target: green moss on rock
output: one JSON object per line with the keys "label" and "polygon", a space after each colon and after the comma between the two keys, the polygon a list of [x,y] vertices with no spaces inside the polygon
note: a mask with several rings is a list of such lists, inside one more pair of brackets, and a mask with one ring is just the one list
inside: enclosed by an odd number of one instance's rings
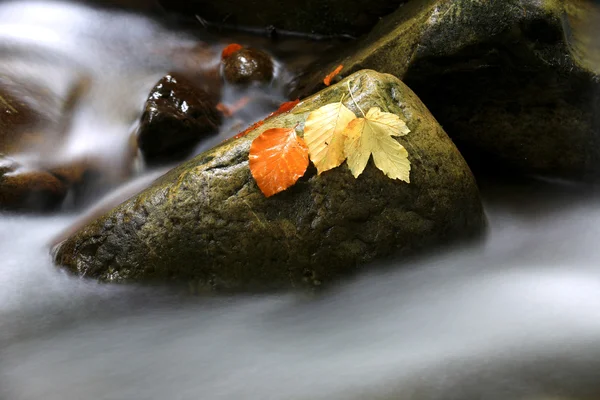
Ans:
{"label": "green moss on rock", "polygon": [[[382,257],[412,253],[434,245],[480,234],[484,226],[484,218],[477,187],[468,167],[446,134],[413,92],[395,77],[370,71],[362,71],[303,101],[291,112],[270,119],[244,137],[230,140],[167,173],[149,188],[84,228],[58,246],[55,252],[55,262],[80,275],[111,282],[148,281],[185,281],[197,286],[223,290],[276,289],[319,285],[334,281],[357,270],[358,266]],[[401,115],[412,132],[399,140],[408,150],[412,168],[410,184],[388,178],[370,162],[362,176],[355,180],[345,164],[319,176],[312,166],[294,187],[266,199],[251,176],[248,165],[248,153],[251,141],[268,128],[302,126],[308,112],[345,96],[345,104],[357,113],[358,109],[347,94],[349,86],[362,110],[374,106]]]}
{"label": "green moss on rock", "polygon": [[323,76],[339,64],[344,64],[344,75],[366,68],[392,74],[401,79],[417,93],[458,146],[471,166],[503,171],[509,169],[526,173],[573,179],[597,179],[600,174],[600,121],[596,116],[600,103],[600,85],[589,60],[600,59],[600,54],[583,53],[575,45],[590,42],[585,36],[598,31],[584,28],[585,19],[569,18],[581,8],[582,1],[534,0],[414,0],[379,23],[367,37],[347,48],[344,53],[316,66],[300,79],[296,95],[304,96],[321,89]]}

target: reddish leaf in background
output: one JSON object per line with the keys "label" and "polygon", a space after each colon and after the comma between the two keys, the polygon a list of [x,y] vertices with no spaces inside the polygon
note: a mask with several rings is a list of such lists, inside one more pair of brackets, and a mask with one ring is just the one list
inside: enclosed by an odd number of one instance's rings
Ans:
{"label": "reddish leaf in background", "polygon": [[246,96],[244,96],[234,103],[230,108],[230,110],[234,113],[235,113],[247,106],[250,101],[250,97]]}
{"label": "reddish leaf in background", "polygon": [[329,86],[331,83],[332,79],[340,73],[343,68],[343,65],[338,65],[338,66],[335,70],[330,73],[324,78],[323,83],[327,86]]}
{"label": "reddish leaf in background", "polygon": [[232,117],[236,113],[245,107],[249,102],[251,98],[244,96],[233,104],[229,106],[223,103],[218,103],[215,108],[222,113],[224,117]]}
{"label": "reddish leaf in background", "polygon": [[286,189],[295,184],[299,178],[303,176],[309,164],[308,149],[303,139],[297,136],[294,128],[273,128],[265,131],[252,142],[249,154],[249,163],[251,172],[260,189],[265,196],[269,197]]}
{"label": "reddish leaf in background", "polygon": [[275,116],[283,113],[288,112],[292,109],[299,103],[299,99],[295,99],[297,100],[294,100],[282,103],[276,111],[269,115],[269,117]]}
{"label": "reddish leaf in background", "polygon": [[216,106],[216,109],[223,114],[224,117],[231,117],[233,114],[232,110],[226,105],[222,103],[218,103]]}
{"label": "reddish leaf in background", "polygon": [[265,118],[255,123],[233,137],[235,139],[242,137],[249,133],[251,131],[263,125],[266,120],[275,116],[288,112],[292,109],[299,103],[299,99],[296,100],[285,102],[280,105],[278,109],[270,114]]}
{"label": "reddish leaf in background", "polygon": [[221,59],[223,60],[227,58],[237,51],[242,49],[244,47],[238,44],[234,43],[230,44],[224,48],[221,55]]}

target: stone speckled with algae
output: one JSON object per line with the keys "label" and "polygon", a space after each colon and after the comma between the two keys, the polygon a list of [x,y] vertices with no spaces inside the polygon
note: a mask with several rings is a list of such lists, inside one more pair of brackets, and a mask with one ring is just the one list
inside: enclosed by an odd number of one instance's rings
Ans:
{"label": "stone speckled with algae", "polygon": [[[290,112],[270,119],[244,137],[229,140],[170,171],[147,189],[85,227],[53,249],[56,263],[79,275],[110,282],[185,282],[216,290],[266,290],[318,286],[352,274],[369,262],[385,257],[407,255],[461,238],[473,237],[483,232],[485,222],[477,186],[470,170],[452,142],[426,108],[410,89],[395,77],[365,69],[305,100]],[[308,112],[340,99],[357,114],[361,113],[348,94],[349,87],[360,109],[366,110],[373,106],[397,114],[406,121],[412,133],[397,139],[407,148],[412,167],[410,184],[388,178],[370,162],[359,179],[353,178],[346,164],[318,176],[313,166],[291,189],[267,198],[260,192],[249,171],[248,152],[252,140],[265,130],[274,127],[295,127],[300,133]]]}

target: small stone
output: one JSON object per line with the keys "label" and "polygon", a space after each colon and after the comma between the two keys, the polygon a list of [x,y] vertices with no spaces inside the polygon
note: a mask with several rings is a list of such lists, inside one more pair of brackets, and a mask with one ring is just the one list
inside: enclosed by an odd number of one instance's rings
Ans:
{"label": "small stone", "polygon": [[272,80],[274,72],[274,66],[272,58],[266,53],[260,50],[249,48],[245,48],[235,52],[223,60],[223,75],[225,80],[230,83],[241,85],[250,84],[255,82],[260,83],[267,83]]}

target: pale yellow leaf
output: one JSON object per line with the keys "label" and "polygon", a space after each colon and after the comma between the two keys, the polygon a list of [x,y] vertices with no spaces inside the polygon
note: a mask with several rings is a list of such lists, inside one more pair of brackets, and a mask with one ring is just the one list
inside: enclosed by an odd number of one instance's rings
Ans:
{"label": "pale yellow leaf", "polygon": [[345,138],[343,132],[349,122],[356,118],[355,114],[350,110],[341,102],[337,102],[323,106],[309,114],[305,123],[304,132],[304,138],[309,150],[309,155],[311,160],[317,168],[318,174],[341,165],[345,158],[344,153],[344,144]]}
{"label": "pale yellow leaf", "polygon": [[374,107],[369,110],[364,118],[358,118],[350,122],[344,132],[346,138],[344,152],[347,159],[347,163],[354,177],[358,177],[364,170],[371,155],[377,168],[384,172],[389,178],[410,182],[410,163],[408,159],[408,153],[404,147],[393,138],[393,136],[403,136],[410,132],[404,121],[394,114],[381,111],[378,107]]}
{"label": "pale yellow leaf", "polygon": [[379,107],[373,107],[369,109],[366,115],[366,119],[374,123],[379,124],[385,125],[390,129],[387,131],[390,136],[403,136],[410,133],[410,129],[409,129],[404,121],[400,119],[398,115],[392,113],[386,112],[382,112]]}

